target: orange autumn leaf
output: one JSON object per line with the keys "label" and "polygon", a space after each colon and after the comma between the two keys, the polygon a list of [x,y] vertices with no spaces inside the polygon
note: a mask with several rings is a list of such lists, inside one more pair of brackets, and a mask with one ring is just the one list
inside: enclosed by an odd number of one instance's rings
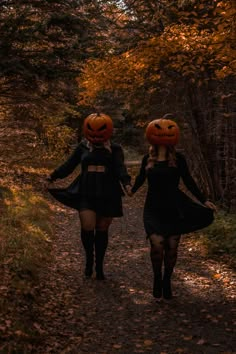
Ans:
{"label": "orange autumn leaf", "polygon": [[220,279],[221,275],[217,273],[213,275],[213,278],[216,279]]}
{"label": "orange autumn leaf", "polygon": [[118,344],[114,344],[113,347],[114,349],[118,349],[122,348],[122,345]]}
{"label": "orange autumn leaf", "polygon": [[145,340],[144,343],[145,346],[149,346],[153,344],[153,341],[151,340]]}

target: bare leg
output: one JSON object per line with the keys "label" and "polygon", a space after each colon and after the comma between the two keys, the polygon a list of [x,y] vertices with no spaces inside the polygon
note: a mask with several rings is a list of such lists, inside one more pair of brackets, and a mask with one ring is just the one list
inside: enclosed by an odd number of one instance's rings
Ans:
{"label": "bare leg", "polygon": [[154,277],[153,290],[153,296],[156,298],[161,298],[162,296],[162,267],[164,251],[164,236],[154,234],[150,236],[150,246],[151,244],[150,254],[152,265]]}
{"label": "bare leg", "polygon": [[79,212],[80,221],[82,229],[87,230],[85,231],[90,231],[95,229],[96,223],[96,214],[93,210],[89,210],[87,209]]}
{"label": "bare leg", "polygon": [[164,264],[165,268],[163,280],[163,294],[164,298],[169,299],[173,298],[172,297],[171,280],[171,276],[173,272],[174,268],[176,264],[177,258],[178,247],[181,235],[174,235],[169,237],[165,240],[165,249]]}
{"label": "bare leg", "polygon": [[86,258],[85,275],[87,278],[91,277],[93,272],[94,256],[94,231],[96,223],[96,214],[94,211],[90,210],[83,210],[79,212],[80,221],[81,225],[81,239],[85,252]]}
{"label": "bare leg", "polygon": [[104,259],[106,251],[108,244],[108,230],[110,225],[112,221],[112,218],[108,217],[104,217],[98,216],[100,217],[97,217],[96,225],[95,238],[95,244],[96,264],[96,278],[99,280],[104,280],[105,278],[103,268]]}

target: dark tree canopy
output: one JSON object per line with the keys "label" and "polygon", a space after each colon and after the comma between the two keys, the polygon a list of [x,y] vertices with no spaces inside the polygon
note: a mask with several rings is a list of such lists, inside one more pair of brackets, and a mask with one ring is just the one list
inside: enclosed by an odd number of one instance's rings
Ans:
{"label": "dark tree canopy", "polygon": [[0,99],[16,101],[16,103],[25,102],[29,99],[47,98],[51,96],[57,96],[61,100],[68,87],[68,82],[72,82],[80,70],[80,66],[86,59],[100,55],[103,50],[101,43],[102,38],[101,31],[101,22],[104,27],[103,18],[98,1],[74,1],[61,0],[42,1],[38,0],[28,1],[18,0],[20,1],[0,1],[0,31],[1,35],[0,46],[0,61],[1,83]]}

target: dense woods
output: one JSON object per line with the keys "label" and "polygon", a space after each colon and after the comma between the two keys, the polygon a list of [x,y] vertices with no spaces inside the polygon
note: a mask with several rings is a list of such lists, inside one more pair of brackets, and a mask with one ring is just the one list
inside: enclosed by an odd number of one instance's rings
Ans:
{"label": "dense woods", "polygon": [[1,64],[1,90],[0,95],[2,111],[2,117],[10,121],[18,122],[21,129],[29,129],[36,134],[35,139],[39,138],[38,142],[48,145],[53,144],[53,134],[59,139],[63,150],[66,145],[64,141],[71,133],[70,124],[62,139],[60,139],[60,129],[55,128],[67,121],[77,120],[80,115],[77,106],[77,89],[75,78],[80,71],[81,65],[87,58],[96,57],[100,46],[101,38],[96,40],[96,33],[99,26],[95,17],[100,10],[96,2],[84,1],[80,2],[74,1],[1,1],[0,5],[1,11],[0,17],[1,49],[0,60]]}
{"label": "dense woods", "polygon": [[132,2],[126,1],[124,8],[120,9],[119,26],[119,36],[126,41],[120,43],[118,50],[115,45],[105,58],[87,61],[83,69],[83,74],[78,80],[81,90],[82,101],[89,102],[99,99],[105,104],[113,105],[115,100],[126,108],[133,120],[145,122],[168,112],[174,113],[183,130],[182,143],[189,155],[205,188],[209,190],[212,198],[219,201],[229,210],[235,210],[235,194],[231,192],[235,189],[235,149],[234,145],[235,135],[235,94],[234,90],[235,80],[235,30],[234,26],[235,6],[234,2],[214,1],[157,2],[153,1],[143,2]]}
{"label": "dense woods", "polygon": [[[0,353],[76,353],[83,334],[94,324],[97,328],[91,328],[94,344],[85,341],[84,351],[91,352],[93,345],[100,349],[100,338],[108,338],[104,352],[139,352],[169,353],[165,338],[169,335],[170,343],[175,332],[171,349],[178,353],[201,352],[200,347],[206,344],[205,338],[192,336],[191,327],[196,334],[201,328],[209,334],[209,350],[231,353],[232,312],[230,302],[233,297],[233,271],[224,265],[233,264],[236,251],[235,231],[236,193],[236,99],[235,95],[236,45],[235,21],[236,3],[232,0],[57,0],[0,0],[0,261],[1,282],[0,287]],[[145,266],[141,211],[143,192],[127,202],[125,219],[119,224],[115,224],[115,241],[111,254],[115,273],[122,263],[125,269],[116,283],[96,293],[92,287],[79,292],[78,265],[82,256],[78,248],[78,225],[73,224],[75,216],[51,201],[45,187],[46,176],[71,152],[81,135],[81,127],[84,117],[95,111],[102,111],[114,117],[115,132],[114,139],[123,145],[127,161],[140,160],[147,147],[144,137],[144,130],[148,122],[170,112],[181,128],[180,149],[184,151],[194,177],[200,186],[218,206],[219,212],[213,225],[197,238],[191,236],[183,247],[183,268],[179,274],[179,288],[190,279],[188,291],[177,306],[176,318],[171,316],[163,321],[160,342],[165,343],[162,348],[155,346],[157,312],[147,306],[150,300],[145,292],[149,286]],[[100,323],[89,303],[98,301],[98,309],[106,307]],[[138,172],[137,162],[128,166],[132,177]],[[220,261],[207,264],[206,257],[220,257]],[[209,283],[213,288],[211,298],[206,290]],[[117,334],[122,338],[119,343],[111,342]],[[112,323],[120,323],[111,336]],[[140,323],[140,332],[147,328],[142,338],[136,327]],[[191,292],[191,280],[194,284],[197,295]],[[130,341],[127,328],[136,336]],[[192,274],[188,273],[191,254]],[[108,323],[109,330],[104,334],[104,324]],[[223,331],[215,341],[217,329]],[[210,305],[215,310],[213,314],[208,313]],[[211,280],[202,277],[207,271]],[[127,283],[135,281],[134,289]],[[188,302],[192,295],[195,302]],[[110,299],[104,306],[104,298]],[[187,313],[186,322],[181,321]],[[181,333],[176,332],[178,326]]]}
{"label": "dense woods", "polygon": [[97,108],[115,114],[119,110],[125,117],[124,133],[126,128],[131,126],[135,129],[128,134],[135,135],[137,125],[145,128],[145,123],[168,112],[173,113],[181,126],[182,130],[182,146],[186,150],[198,178],[214,200],[218,201],[228,211],[235,211],[236,205],[235,186],[235,101],[235,5],[233,1],[121,1],[110,1],[105,3],[100,1],[50,1],[46,3],[39,1],[1,1],[0,29],[1,35],[1,90],[0,94],[2,127],[13,125],[21,129],[30,129],[30,146],[46,146],[48,151],[68,151],[68,146],[75,137],[75,128],[80,127],[82,117]]}

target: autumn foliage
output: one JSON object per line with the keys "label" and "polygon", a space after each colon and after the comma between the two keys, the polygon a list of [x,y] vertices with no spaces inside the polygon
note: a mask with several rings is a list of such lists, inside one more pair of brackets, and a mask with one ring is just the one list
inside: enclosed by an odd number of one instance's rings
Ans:
{"label": "autumn foliage", "polygon": [[147,94],[151,95],[168,75],[173,79],[173,75],[181,77],[198,86],[204,85],[210,79],[221,80],[229,76],[234,75],[236,67],[234,40],[235,32],[234,27],[235,5],[230,1],[214,1],[206,12],[204,0],[193,7],[193,11],[180,11],[174,6],[168,8],[169,14],[177,16],[179,20],[171,22],[170,17],[162,33],[157,35],[151,35],[145,40],[140,41],[135,47],[118,55],[108,55],[104,59],[88,60],[84,66],[83,74],[78,80],[82,93],[82,98],[79,102],[90,102],[102,93],[107,92],[112,92],[116,95],[128,95],[128,100],[145,86]]}
{"label": "autumn foliage", "polygon": [[82,74],[78,77],[79,97],[78,103],[90,106],[98,104],[113,109],[114,105],[127,109],[134,122],[146,124],[150,120],[158,118],[168,112],[174,113],[182,131],[181,145],[187,152],[197,171],[197,177],[214,200],[220,200],[224,206],[231,210],[236,210],[236,194],[229,196],[229,190],[235,189],[236,153],[233,145],[235,126],[234,114],[235,106],[234,92],[236,63],[235,58],[235,19],[236,7],[233,1],[202,1],[179,1],[175,2],[165,1],[159,6],[153,1],[146,3],[141,1],[138,6],[135,2],[125,1],[126,9],[119,9],[124,15],[118,20],[119,26],[120,46],[117,50],[118,37],[105,57],[89,60],[84,64]]}

